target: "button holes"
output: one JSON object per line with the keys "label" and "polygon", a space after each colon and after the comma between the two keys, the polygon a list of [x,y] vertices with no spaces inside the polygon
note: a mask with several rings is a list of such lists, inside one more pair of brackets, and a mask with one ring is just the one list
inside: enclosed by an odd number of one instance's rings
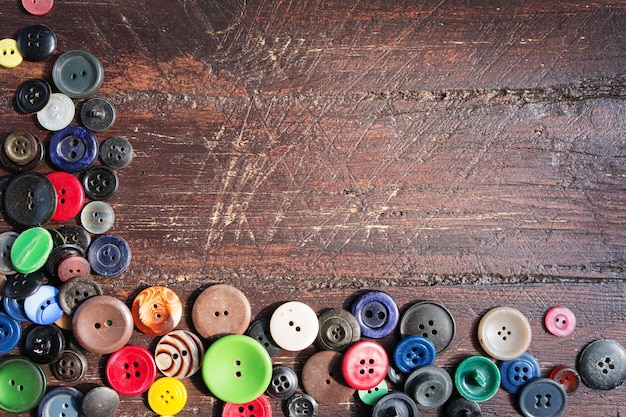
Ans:
{"label": "button holes", "polygon": [[94,326],[95,329],[99,329],[101,328],[101,324],[99,323],[95,323]]}
{"label": "button holes", "polygon": [[81,76],[84,77],[88,74],[87,73],[85,70],[82,70],[80,73]]}
{"label": "button holes", "polygon": [[369,359],[369,364],[372,365],[375,363],[374,359]]}
{"label": "button holes", "polygon": [[298,326],[295,327],[296,332],[300,332],[301,330],[302,329]]}
{"label": "button holes", "polygon": [[437,335],[437,333],[438,333],[436,329],[433,329],[431,332],[433,336]]}
{"label": "button holes", "polygon": [[187,356],[188,354],[189,353],[185,350],[184,349],[181,353],[183,357]]}
{"label": "button holes", "polygon": [[135,373],[135,377],[139,378],[141,375],[140,371],[136,371]]}
{"label": "button holes", "polygon": [[234,363],[235,366],[239,366],[241,365],[241,361],[239,360],[235,360]]}
{"label": "button holes", "polygon": [[224,316],[228,316],[229,312],[228,311],[224,311],[223,314]]}
{"label": "button holes", "polygon": [[106,320],[105,322],[105,326],[108,327],[110,327],[112,325],[112,321],[110,320]]}
{"label": "button holes", "polygon": [[239,413],[244,413],[245,409],[243,406],[239,406],[238,409]]}
{"label": "button holes", "polygon": [[359,363],[362,365],[364,365],[366,363],[364,359],[361,359]]}
{"label": "button holes", "polygon": [[129,373],[125,373],[124,377],[127,379],[130,379],[131,378],[131,374]]}
{"label": "button holes", "polygon": [[178,360],[179,359],[179,355],[176,353],[175,352],[172,356],[172,357],[174,360]]}
{"label": "button holes", "polygon": [[123,367],[125,368],[123,369],[127,369],[131,366],[127,363],[125,363]]}
{"label": "button holes", "polygon": [[360,369],[359,372],[362,376],[363,375],[365,374],[365,370],[364,369]]}
{"label": "button holes", "polygon": [[133,365],[136,369],[137,368],[139,367],[139,364],[136,360],[134,363],[133,361]]}
{"label": "button holes", "polygon": [[368,371],[368,373],[373,374],[374,373],[374,369],[370,368]]}
{"label": "button holes", "polygon": [[290,327],[293,327],[295,323],[293,321],[289,321],[289,323],[288,323]]}
{"label": "button holes", "polygon": [[325,382],[328,386],[329,385],[331,384],[331,380],[330,379],[326,379]]}
{"label": "button holes", "polygon": [[22,385],[18,385],[17,388],[18,391],[22,391],[24,390],[24,386]]}
{"label": "button holes", "polygon": [[69,404],[65,403],[63,405],[62,403],[62,408],[66,409],[69,408]]}
{"label": "button holes", "polygon": [[15,385],[15,381],[12,379],[10,380],[9,381],[9,385],[13,386]]}
{"label": "button holes", "polygon": [[219,317],[220,313],[221,312],[215,311],[214,313],[215,317]]}
{"label": "button holes", "polygon": [[241,371],[236,371],[235,373],[235,377],[237,378],[241,378],[242,376],[242,375]]}

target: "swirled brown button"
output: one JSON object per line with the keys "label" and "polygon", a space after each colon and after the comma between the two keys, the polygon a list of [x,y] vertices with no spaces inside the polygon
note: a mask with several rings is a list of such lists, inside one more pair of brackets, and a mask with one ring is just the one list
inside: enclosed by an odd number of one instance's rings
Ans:
{"label": "swirled brown button", "polygon": [[192,310],[192,320],[195,327],[200,336],[209,339],[223,336],[229,334],[244,334],[250,322],[251,316],[251,308],[248,300],[244,294],[235,287],[225,284],[218,284],[206,288],[198,297],[194,303]]}
{"label": "swirled brown button", "polygon": [[182,304],[177,294],[172,290],[166,287],[160,286],[153,286],[142,290],[134,299],[131,310],[135,324],[140,331],[151,336],[161,336],[173,330],[178,324],[182,316]]}
{"label": "swirled brown button", "polygon": [[133,321],[131,313],[127,306],[120,300],[111,296],[101,295],[86,299],[76,310],[73,316],[72,325],[74,336],[80,345],[88,351],[98,354],[105,354],[114,352],[124,346],[129,341],[133,331]]}
{"label": "swirled brown button", "polygon": [[204,354],[204,348],[198,336],[186,330],[175,330],[162,337],[155,349],[155,360],[157,367],[165,376],[177,378],[181,379],[190,377],[196,373],[201,367]]}

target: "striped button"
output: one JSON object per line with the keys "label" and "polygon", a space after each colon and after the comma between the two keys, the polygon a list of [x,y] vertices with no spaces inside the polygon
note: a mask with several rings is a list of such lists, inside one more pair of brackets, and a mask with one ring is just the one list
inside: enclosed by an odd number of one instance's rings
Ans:
{"label": "striped button", "polygon": [[161,338],[155,349],[155,359],[157,367],[165,376],[181,379],[190,377],[196,373],[200,368],[204,354],[204,348],[198,336],[186,330],[174,330]]}

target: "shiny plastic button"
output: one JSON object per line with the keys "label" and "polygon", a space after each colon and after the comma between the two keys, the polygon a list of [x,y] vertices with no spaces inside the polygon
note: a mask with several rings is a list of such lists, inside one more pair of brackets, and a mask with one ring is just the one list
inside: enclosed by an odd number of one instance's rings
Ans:
{"label": "shiny plastic button", "polygon": [[531,342],[532,337],[532,333],[530,325],[527,319],[522,313],[515,309],[508,307],[497,307],[487,312],[482,318],[478,327],[478,338],[481,345],[487,354],[496,359],[503,360],[507,360],[514,359],[522,355],[528,348]]}
{"label": "shiny plastic button", "polygon": [[100,146],[100,158],[103,164],[114,169],[122,169],[129,165],[133,158],[134,154],[132,145],[127,139],[120,137],[111,137],[104,141]]}
{"label": "shiny plastic button", "polygon": [[443,305],[433,301],[424,301],[416,303],[409,307],[402,317],[400,324],[400,333],[402,337],[413,335],[418,335],[429,339],[435,346],[436,353],[440,353],[446,350],[450,345],[456,333],[456,325],[453,317],[449,310]]}
{"label": "shiny plastic button", "polygon": [[393,359],[396,366],[400,372],[409,373],[421,366],[434,364],[436,356],[435,348],[432,342],[427,338],[420,336],[409,336],[404,338],[398,343],[394,349]]}
{"label": "shiny plastic button", "polygon": [[397,306],[392,297],[385,293],[380,291],[370,291],[357,298],[352,305],[352,313],[361,327],[361,332],[363,336],[376,339],[382,338],[390,334],[395,328],[398,322],[399,314]]}
{"label": "shiny plastic button", "polygon": [[301,302],[295,301],[291,301],[280,305],[273,313],[270,320],[270,330],[273,340],[283,349],[290,351],[298,351],[303,350],[314,342],[317,336],[319,329],[319,323],[316,313],[307,305]]}
{"label": "shiny plastic button", "polygon": [[67,281],[60,286],[58,296],[59,304],[65,314],[72,315],[81,303],[82,303],[89,298],[102,295],[102,290],[98,283],[89,277],[85,276],[77,277]]}
{"label": "shiny plastic button", "polygon": [[19,30],[16,36],[17,46],[24,59],[28,61],[40,61],[50,56],[56,48],[57,44],[57,38],[53,31],[47,26],[39,24],[26,26]]}
{"label": "shiny plastic button", "polygon": [[2,302],[4,310],[8,316],[21,323],[29,321],[25,313],[23,304],[23,300],[18,300],[13,298],[7,297],[3,297]]}
{"label": "shiny plastic button", "polygon": [[64,94],[60,93],[52,93],[47,103],[41,110],[37,112],[37,119],[40,125],[45,129],[52,131],[58,131],[68,126],[75,116],[75,106],[71,98]]}
{"label": "shiny plastic button", "polygon": [[322,349],[327,350],[345,351],[351,344],[360,340],[361,332],[359,324],[352,314],[345,310],[341,309],[330,309],[319,316],[319,330],[316,342]]}
{"label": "shiny plastic button", "polygon": [[577,371],[573,368],[563,365],[559,365],[552,369],[549,375],[550,379],[554,380],[558,383],[563,387],[567,394],[570,394],[576,392],[580,384],[580,376]]}
{"label": "shiny plastic button", "polygon": [[409,375],[405,383],[404,391],[414,399],[417,405],[418,409],[430,409],[438,407],[444,404],[449,398],[453,389],[453,383],[451,378],[447,371],[440,367],[429,365],[418,368]]}
{"label": "shiny plastic button", "polygon": [[119,185],[119,181],[117,173],[112,168],[97,165],[87,170],[83,175],[82,182],[85,192],[90,199],[95,200],[105,200],[113,196],[116,192]]}
{"label": "shiny plastic button", "polygon": [[108,387],[100,386],[92,389],[84,395],[81,405],[82,410],[85,416],[92,417],[113,417],[118,408],[120,403],[119,394],[114,390]]}
{"label": "shiny plastic button", "polygon": [[155,349],[155,362],[160,372],[169,377],[180,378],[187,378],[192,376],[200,369],[205,350],[199,338],[195,334],[185,330],[174,330],[161,338]]}
{"label": "shiny plastic button", "polygon": [[46,325],[52,324],[63,316],[63,312],[57,301],[58,289],[50,285],[42,285],[38,290],[38,291],[24,300],[24,310],[27,317],[33,322],[37,324]]}
{"label": "shiny plastic button", "polygon": [[48,13],[52,10],[54,4],[54,0],[22,0],[22,5],[27,12],[33,15],[38,16],[42,16]]}
{"label": "shiny plastic button", "polygon": [[207,339],[219,337],[228,334],[243,334],[246,330],[250,323],[251,314],[251,310],[249,302],[247,298],[241,291],[234,287],[226,284],[217,284],[207,288],[200,293],[193,305],[191,314],[193,323],[199,335]]}
{"label": "shiny plastic button", "polygon": [[119,349],[129,341],[133,331],[133,321],[131,313],[127,306],[122,301],[110,296],[102,295],[89,298],[80,304],[73,315],[72,322],[73,334],[80,345],[88,351],[98,354],[104,354],[111,353]]}
{"label": "shiny plastic button", "polygon": [[263,395],[249,402],[242,404],[225,403],[221,415],[223,417],[272,417],[272,412],[271,405],[267,397]]}
{"label": "shiny plastic button", "polygon": [[173,330],[177,326],[181,319],[182,315],[182,304],[177,294],[172,290],[166,287],[160,286],[153,286],[142,290],[135,298],[132,304],[131,310],[135,326],[142,332],[151,336],[161,336]]}
{"label": "shiny plastic button", "polygon": [[95,234],[102,234],[109,230],[113,226],[115,219],[115,215],[112,207],[104,201],[92,201],[84,206],[81,212],[81,216],[80,217],[82,226],[89,232]]}
{"label": "shiny plastic button", "polygon": [[83,394],[75,388],[69,387],[56,387],[43,396],[38,406],[38,417],[82,417],[81,403],[83,398]]}
{"label": "shiny plastic button", "polygon": [[561,415],[565,409],[567,404],[567,395],[562,387],[553,380],[545,378],[538,378],[528,383],[522,388],[518,397],[518,402],[520,410],[525,417],[557,417]]}
{"label": "shiny plastic button", "polygon": [[403,373],[398,370],[393,366],[390,365],[387,374],[387,378],[392,384],[399,385],[403,386],[406,380],[406,374]]}
{"label": "shiny plastic button", "polygon": [[61,354],[59,359],[51,365],[52,372],[56,379],[66,383],[75,383],[81,380],[85,376],[87,369],[87,361],[83,353],[77,350],[66,349]]}
{"label": "shiny plastic button", "polygon": [[89,275],[91,269],[87,260],[83,257],[79,255],[71,255],[62,259],[57,265],[57,269],[56,274],[62,282],[66,282],[74,278],[84,277]]}
{"label": "shiny plastic button", "polygon": [[97,157],[98,149],[98,143],[96,137],[88,130],[79,126],[68,126],[51,135],[49,146],[49,154],[51,162],[59,169],[68,172],[80,172],[85,170],[92,166]]}
{"label": "shiny plastic button", "polygon": [[374,405],[377,401],[389,392],[389,389],[386,381],[384,380],[375,387],[367,390],[358,390],[358,395],[361,400],[364,404],[370,405]]}
{"label": "shiny plastic button", "polygon": [[52,217],[52,221],[65,221],[76,217],[84,205],[85,193],[80,181],[73,175],[66,172],[55,171],[46,175],[53,185],[56,191],[57,199],[56,209]]}
{"label": "shiny plastic button", "polygon": [[104,276],[113,276],[121,274],[127,268],[130,263],[131,257],[131,251],[127,242],[121,237],[114,235],[103,235],[93,240],[88,250],[87,258],[94,273]]}
{"label": "shiny plastic button", "polygon": [[21,327],[19,323],[15,320],[4,313],[0,312],[0,353],[8,353],[17,346],[21,339],[22,333]]}
{"label": "shiny plastic button", "polygon": [[370,389],[378,385],[385,377],[387,373],[389,364],[387,355],[383,347],[377,342],[367,340],[363,340],[352,345],[344,354],[342,365],[342,370],[343,376],[348,385],[357,390],[365,390]]}
{"label": "shiny plastic button", "polygon": [[380,399],[374,406],[372,410],[372,417],[386,417],[391,416],[414,417],[418,417],[418,409],[414,400],[408,395],[402,392],[392,392],[380,398]]}
{"label": "shiny plastic button", "polygon": [[0,386],[4,387],[0,391],[0,410],[16,414],[23,413],[33,409],[37,406],[44,395],[47,387],[47,382],[45,373],[41,367],[22,357],[16,356],[12,356],[4,359],[0,364]]}
{"label": "shiny plastic button", "polygon": [[316,417],[318,409],[318,405],[314,398],[307,394],[301,393],[296,393],[287,400],[284,404],[284,412],[286,416],[291,417]]}
{"label": "shiny plastic button", "polygon": [[516,359],[501,362],[500,366],[501,382],[502,386],[507,392],[515,394],[528,382],[534,379],[539,378],[540,374],[540,370],[539,365],[535,358],[526,353]]}
{"label": "shiny plastic button", "polygon": [[30,132],[22,131],[13,131],[6,136],[2,143],[2,148],[0,151],[0,161],[7,170],[17,173],[29,171],[34,169],[42,163],[44,154],[44,147],[40,139]]}
{"label": "shiny plastic button", "polygon": [[54,64],[52,71],[52,78],[57,88],[63,93],[72,98],[83,98],[92,95],[101,87],[104,77],[104,73],[102,65],[96,57],[87,51],[81,50],[71,50],[58,57]]}
{"label": "shiny plastic button", "polygon": [[56,209],[56,192],[51,182],[43,174],[32,172],[26,172],[15,176],[8,184],[3,194],[5,212],[9,221],[20,226],[27,227],[40,226],[50,221]]}
{"label": "shiny plastic button", "polygon": [[11,249],[14,242],[18,235],[18,233],[13,231],[7,231],[0,234],[0,273],[7,275],[13,274],[16,272],[13,267],[10,256]]}
{"label": "shiny plastic button", "polygon": [[621,385],[626,378],[626,350],[622,345],[615,341],[607,339],[603,339],[594,341],[585,347],[580,356],[578,362],[578,368],[583,381],[591,388],[601,390],[611,390]]}
{"label": "shiny plastic button", "polygon": [[50,364],[59,360],[65,347],[65,340],[59,328],[53,325],[34,326],[26,336],[24,345],[26,356],[32,361],[39,364]]}
{"label": "shiny plastic button", "polygon": [[445,409],[444,413],[444,417],[482,417],[482,412],[479,404],[475,402],[466,399],[462,397],[459,397],[449,402]]}
{"label": "shiny plastic button", "polygon": [[569,308],[561,306],[557,306],[550,309],[545,316],[545,325],[548,331],[555,336],[564,337],[571,335],[574,331],[576,327],[576,317],[572,311]]}
{"label": "shiny plastic button", "polygon": [[106,374],[107,380],[110,386],[121,395],[131,396],[138,395],[148,390],[154,381],[156,376],[156,366],[153,358],[150,352],[144,347],[132,345],[128,345],[123,347],[112,354],[108,360],[106,366]]}
{"label": "shiny plastic button", "polygon": [[116,117],[116,111],[112,104],[107,100],[100,98],[92,98],[83,104],[81,111],[81,121],[84,127],[95,132],[101,132],[106,130],[114,124]]}
{"label": "shiny plastic button", "polygon": [[286,366],[278,365],[273,367],[272,376],[270,383],[267,388],[266,393],[272,397],[280,399],[287,399],[295,393],[298,387],[298,377],[294,370]]}
{"label": "shiny plastic button", "polygon": [[38,271],[30,274],[25,274],[17,273],[6,278],[4,294],[7,297],[18,299],[24,299],[32,295],[39,290],[39,288],[43,285],[44,277],[42,271]]}
{"label": "shiny plastic button", "polygon": [[44,266],[47,259],[52,250],[53,246],[52,238],[50,234],[46,229],[39,227],[33,227],[22,232],[13,243],[10,256],[12,264],[15,270],[23,274],[29,274],[38,270]]}
{"label": "shiny plastic button", "polygon": [[302,384],[305,391],[315,399],[318,403],[327,404],[338,404],[349,400],[353,395],[355,390],[346,384],[342,376],[342,362],[343,356],[340,352],[328,351],[321,351],[311,356],[306,362],[302,370]]}
{"label": "shiny plastic button", "polygon": [[13,68],[19,65],[23,61],[23,57],[18,48],[16,40],[8,38],[0,40],[0,66],[7,68]]}
{"label": "shiny plastic button", "polygon": [[163,416],[173,416],[179,413],[185,407],[187,400],[187,390],[185,386],[180,380],[169,377],[163,377],[153,382],[148,391],[148,403],[151,409],[157,414]]}
{"label": "shiny plastic button", "polygon": [[50,85],[45,80],[37,78],[33,78],[26,81],[19,85],[16,91],[15,99],[17,108],[20,112],[28,114],[37,112],[43,109],[50,99],[51,91]]}
{"label": "shiny plastic button", "polygon": [[483,356],[472,356],[465,359],[460,363],[455,372],[454,381],[458,392],[465,398],[471,401],[480,402],[485,401],[493,397],[499,388],[501,379],[499,369],[490,359]]}
{"label": "shiny plastic button", "polygon": [[275,355],[282,350],[274,341],[271,335],[269,328],[269,319],[259,319],[252,323],[249,328],[246,332],[246,336],[247,335],[254,339],[262,345],[267,351],[270,356]]}

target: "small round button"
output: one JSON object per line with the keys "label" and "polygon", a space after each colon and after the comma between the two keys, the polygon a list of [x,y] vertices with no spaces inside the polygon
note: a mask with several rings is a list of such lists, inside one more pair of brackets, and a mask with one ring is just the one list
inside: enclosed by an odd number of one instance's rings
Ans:
{"label": "small round button", "polygon": [[83,398],[83,394],[75,388],[71,387],[56,387],[43,396],[38,406],[38,417],[79,417],[83,415],[81,408],[81,403]]}
{"label": "small round button", "polygon": [[319,316],[319,330],[316,342],[322,349],[327,350],[345,351],[351,344],[360,340],[361,332],[359,324],[352,314],[345,310],[332,308]]}
{"label": "small round button", "polygon": [[39,364],[50,364],[59,360],[65,347],[65,340],[59,328],[53,325],[34,326],[26,336],[24,345],[26,356],[32,361]]}
{"label": "small round button", "polygon": [[192,309],[192,321],[199,335],[207,339],[219,337],[228,334],[243,334],[250,323],[251,313],[251,308],[248,299],[241,291],[234,287],[226,284],[217,284],[209,287],[202,291],[194,303]]}
{"label": "small round button", "polygon": [[153,382],[148,391],[148,403],[151,409],[157,414],[163,416],[173,416],[179,413],[185,407],[187,400],[187,390],[185,386],[180,380],[169,377],[163,377]]}
{"label": "small round button", "polygon": [[95,132],[101,132],[106,130],[114,124],[116,117],[116,111],[112,104],[107,100],[100,98],[92,98],[83,104],[81,111],[81,121],[84,127]]}
{"label": "small round button", "polygon": [[255,321],[251,324],[249,328],[246,332],[246,334],[260,343],[267,351],[270,356],[274,356],[281,351],[281,349],[272,338],[269,328],[269,320],[264,318]]}
{"label": "small round button", "polygon": [[55,188],[57,199],[56,209],[52,217],[52,221],[65,221],[74,218],[80,211],[84,204],[85,194],[84,190],[79,180],[71,174],[66,172],[56,171],[46,175]]}
{"label": "small round button", "polygon": [[118,408],[120,403],[119,394],[114,390],[108,387],[100,386],[92,389],[85,394],[82,401],[81,406],[84,415],[91,417],[113,417]]}
{"label": "small round button", "polygon": [[63,316],[63,312],[57,301],[58,289],[50,285],[42,285],[34,294],[24,299],[24,310],[28,318],[33,322],[37,324],[46,325],[52,324]]}
{"label": "small round button", "polygon": [[567,394],[570,394],[576,392],[580,384],[580,376],[577,371],[573,368],[569,367],[565,365],[559,365],[552,369],[550,373],[549,377],[557,382],[563,387]]}
{"label": "small round button", "polygon": [[440,353],[446,350],[452,342],[456,332],[456,325],[453,317],[449,310],[443,305],[433,301],[422,301],[414,304],[404,313],[400,322],[400,333],[402,337],[413,335],[417,335],[425,337],[432,341],[436,349],[436,353]]}
{"label": "small round button", "polygon": [[518,397],[518,402],[520,410],[525,417],[557,417],[561,415],[565,409],[567,404],[567,395],[562,387],[553,380],[545,378],[538,378],[528,383],[522,388]]}
{"label": "small round button", "polygon": [[362,402],[368,405],[373,405],[385,395],[389,392],[389,389],[386,381],[384,380],[375,387],[367,390],[358,390],[358,395]]}
{"label": "small round button", "polygon": [[93,272],[103,276],[113,276],[121,274],[127,268],[130,263],[131,257],[131,251],[127,242],[121,237],[114,235],[103,235],[93,240],[88,250],[87,258]]}
{"label": "small round button", "polygon": [[459,397],[449,402],[445,409],[444,417],[482,417],[482,412],[479,404],[473,401],[468,400],[462,397]]}
{"label": "small round button", "polygon": [[37,406],[44,395],[47,387],[47,382],[44,370],[39,366],[30,361],[25,358],[17,356],[12,356],[4,359],[0,364],[0,384],[3,388],[0,392],[0,410],[15,414],[23,413],[33,409]]}
{"label": "small round button", "polygon": [[316,417],[318,409],[318,405],[314,398],[307,394],[301,393],[296,393],[287,400],[284,404],[284,413],[289,417]]}
{"label": "small round button", "polygon": [[507,392],[515,394],[528,382],[534,379],[539,378],[540,374],[540,370],[539,365],[535,358],[526,353],[518,358],[511,360],[501,362],[500,366],[501,382],[502,386]]}
{"label": "small round button", "polygon": [[60,170],[68,172],[80,172],[85,170],[92,166],[97,157],[98,149],[98,143],[96,137],[88,130],[79,126],[68,126],[53,134],[50,139],[49,148],[49,154],[51,162]]}
{"label": "small round button", "polygon": [[16,273],[11,262],[10,254],[12,246],[14,242],[18,235],[18,233],[13,231],[8,231],[0,233],[0,274],[10,275]]}
{"label": "small round button", "polygon": [[103,164],[114,169],[122,169],[129,165],[133,158],[134,154],[132,145],[127,139],[120,137],[112,137],[105,140],[100,146],[100,158]]}
{"label": "small round button", "polygon": [[105,200],[113,196],[118,189],[119,181],[117,173],[112,169],[106,166],[93,166],[84,173],[82,178],[82,182],[85,192],[90,199],[95,200]]}
{"label": "small round button", "polygon": [[21,327],[19,323],[15,320],[4,313],[0,312],[0,353],[4,354],[9,352],[17,346],[21,339],[22,333]]}
{"label": "small round button", "polygon": [[121,395],[131,396],[138,395],[148,390],[155,380],[156,374],[156,367],[154,359],[149,351],[144,347],[132,345],[128,345],[123,347],[112,354],[108,360],[106,366],[106,374],[107,380],[110,386]]}
{"label": "small round button", "polygon": [[482,318],[478,327],[478,338],[481,345],[485,352],[495,359],[504,360],[514,359],[522,355],[529,347],[532,337],[532,333],[530,325],[527,319],[522,313],[515,309],[508,307],[496,307],[487,312]]}
{"label": "small round button", "polygon": [[142,290],[134,299],[131,310],[135,325],[141,332],[151,336],[161,336],[173,330],[177,326],[181,319],[182,315],[182,304],[177,294],[172,290],[166,287],[160,286],[153,286]]}
{"label": "small round button", "polygon": [[12,264],[16,271],[25,274],[29,274],[38,270],[44,266],[48,257],[51,252],[53,247],[53,243],[51,235],[46,229],[39,227],[34,227],[24,231],[18,235],[12,246],[10,257]]}
{"label": "small round button", "polygon": [[43,109],[48,102],[51,94],[51,87],[44,79],[34,78],[26,81],[19,85],[16,91],[15,99],[17,108],[20,112],[28,114],[37,112]]}
{"label": "small round button", "polygon": [[545,325],[548,331],[555,336],[564,337],[571,335],[574,331],[576,326],[576,316],[569,308],[561,306],[557,306],[550,309],[545,316]]}
{"label": "small round button", "polygon": [[39,166],[43,161],[44,151],[44,147],[39,138],[30,132],[22,131],[13,131],[6,136],[2,143],[2,148],[0,151],[0,161],[7,170],[17,173],[29,171]]}
{"label": "small round button", "polygon": [[56,48],[57,44],[57,38],[53,31],[47,26],[39,24],[26,26],[19,30],[16,36],[17,46],[24,59],[28,61],[40,61],[50,56]]}
{"label": "small round button", "polygon": [[79,305],[73,315],[72,322],[73,334],[77,341],[84,349],[97,354],[104,354],[111,353],[119,349],[129,341],[133,331],[133,319],[130,311],[124,303],[116,298],[104,295],[89,298]]}
{"label": "small round button", "polygon": [[242,404],[225,403],[221,415],[223,417],[272,417],[272,412],[271,405],[267,397],[262,395],[257,398],[249,402]]}
{"label": "small round button", "polygon": [[19,65],[23,61],[23,57],[18,48],[16,40],[8,38],[0,40],[0,66],[7,68],[13,68]]}
{"label": "small round button", "polygon": [[376,339],[382,338],[390,334],[395,328],[398,322],[399,316],[397,305],[391,296],[381,291],[370,291],[357,298],[352,305],[352,313],[361,327],[361,332],[363,336]]}
{"label": "small round button", "polygon": [[63,283],[75,278],[84,277],[89,275],[91,269],[87,260],[83,257],[79,255],[71,255],[63,258],[57,265],[57,269],[56,274]]}
{"label": "small round button", "polygon": [[58,228],[57,230],[63,238],[66,244],[72,244],[78,246],[83,252],[82,256],[86,253],[91,242],[91,237],[89,233],[82,226],[78,225],[65,225]]}
{"label": "small round button", "polygon": [[104,73],[102,65],[98,59],[90,53],[83,50],[71,50],[60,55],[55,62],[52,71],[52,78],[57,88],[63,93],[72,98],[83,98],[92,95],[101,87],[104,77]]}
{"label": "small round button", "polygon": [[408,395],[402,392],[391,392],[381,398],[374,406],[372,410],[372,417],[404,416],[409,417],[418,417],[418,409],[414,400]]}
{"label": "small round button", "polygon": [[594,389],[603,390],[611,390],[621,385],[626,378],[626,350],[622,345],[615,341],[607,339],[601,339],[593,342],[586,346],[579,357],[578,364],[580,375],[585,384]]}
{"label": "small round button", "polygon": [[294,370],[286,366],[278,365],[273,367],[272,376],[270,383],[267,388],[266,393],[272,397],[280,399],[287,399],[295,393],[298,387],[298,377]]}
{"label": "small round button", "polygon": [[354,344],[345,352],[342,363],[342,370],[343,376],[348,385],[357,390],[365,390],[370,389],[378,385],[385,377],[387,373],[389,364],[387,355],[383,347],[377,342],[367,340],[363,340]]}
{"label": "small round button", "polygon": [[42,127],[50,131],[58,131],[68,126],[75,116],[75,106],[71,98],[64,94],[60,93],[52,93],[47,103],[41,110],[37,112],[37,120]]}
{"label": "small round button", "polygon": [[270,319],[270,330],[273,340],[283,349],[289,351],[298,351],[303,350],[314,342],[317,336],[319,329],[319,323],[316,313],[307,305],[301,302],[295,301],[291,301],[281,305],[275,310]]}
{"label": "small round button", "polygon": [[20,226],[27,227],[40,226],[50,221],[56,209],[56,192],[51,182],[44,175],[34,172],[26,172],[15,176],[8,184],[3,194],[5,212],[9,221]]}
{"label": "small round button", "polygon": [[22,0],[22,5],[27,12],[33,15],[38,16],[42,16],[48,13],[52,10],[54,4],[54,0]]}
{"label": "small round button", "polygon": [[25,274],[17,273],[6,278],[4,295],[8,297],[16,299],[24,299],[32,295],[39,290],[39,288],[43,285],[44,277],[42,271],[37,271],[30,274]]}
{"label": "small round button", "polygon": [[177,378],[181,379],[191,377],[200,369],[205,350],[199,338],[195,334],[185,330],[174,330],[161,338],[155,349],[155,360],[157,367],[165,376]]}
{"label": "small round button", "polygon": [[59,359],[51,365],[52,372],[56,379],[66,383],[75,383],[81,380],[85,375],[87,371],[87,361],[83,353],[77,350],[66,349],[62,351]]}
{"label": "small round button", "polygon": [[418,368],[409,375],[405,383],[404,391],[414,399],[417,405],[418,409],[430,409],[438,407],[444,404],[449,398],[453,389],[453,383],[451,378],[447,371],[440,367],[429,365]]}
{"label": "small round button", "polygon": [[82,226],[89,232],[95,234],[101,234],[110,230],[114,223],[115,219],[115,215],[112,207],[104,201],[92,201],[84,206],[81,212],[81,216],[80,217]]}
{"label": "small round button", "polygon": [[60,286],[58,296],[59,304],[65,314],[72,315],[81,303],[82,303],[89,298],[102,295],[102,290],[98,283],[86,275],[81,277],[77,277],[67,281]]}
{"label": "small round button", "polygon": [[419,367],[426,365],[434,365],[436,354],[434,344],[427,338],[420,336],[409,336],[404,338],[398,343],[394,349],[393,359],[396,366],[401,372],[409,373]]}
{"label": "small round button", "polygon": [[489,359],[483,356],[472,356],[463,360],[458,366],[455,372],[454,382],[458,392],[465,398],[471,401],[480,402],[485,401],[493,397],[499,388],[501,379],[498,367]]}
{"label": "small round button", "polygon": [[340,352],[330,351],[320,351],[310,357],[306,362],[302,370],[302,384],[305,391],[315,399],[318,403],[327,404],[338,404],[349,400],[354,393],[354,389],[346,384],[342,376],[342,364],[343,356]]}

